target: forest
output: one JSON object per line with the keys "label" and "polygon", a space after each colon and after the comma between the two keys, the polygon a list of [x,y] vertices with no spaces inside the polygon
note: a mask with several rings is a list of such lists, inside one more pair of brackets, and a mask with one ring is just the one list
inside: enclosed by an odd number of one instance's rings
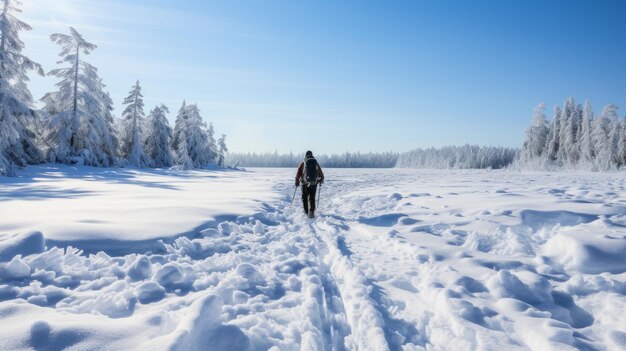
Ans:
{"label": "forest", "polygon": [[618,117],[617,106],[610,104],[604,106],[599,116],[595,115],[589,101],[577,105],[574,98],[570,97],[564,102],[563,107],[555,106],[552,120],[548,123],[545,113],[545,104],[541,103],[534,110],[532,122],[526,133],[517,164],[522,168],[531,169],[547,169],[552,168],[579,169],[599,171],[614,170],[620,169],[626,165],[626,121]]}
{"label": "forest", "polygon": [[46,74],[57,79],[54,90],[47,93],[40,99],[43,104],[43,109],[36,109],[34,99],[27,85],[29,70],[41,75],[46,75],[42,66],[23,54],[25,44],[20,38],[20,32],[31,30],[31,26],[18,18],[21,2],[14,0],[6,0],[0,18],[0,174],[13,175],[17,167],[46,162],[103,167],[162,167],[199,168],[214,163],[220,166],[228,149],[223,135],[216,139],[213,124],[204,122],[197,105],[183,102],[178,112],[173,129],[169,124],[167,117],[169,110],[164,104],[155,105],[146,116],[140,82],[133,84],[123,103],[125,107],[120,118],[116,118],[113,113],[113,101],[97,68],[88,62],[88,55],[97,49],[97,45],[86,40],[78,31],[71,27],[68,33],[52,33],[49,40],[59,45],[58,66]]}

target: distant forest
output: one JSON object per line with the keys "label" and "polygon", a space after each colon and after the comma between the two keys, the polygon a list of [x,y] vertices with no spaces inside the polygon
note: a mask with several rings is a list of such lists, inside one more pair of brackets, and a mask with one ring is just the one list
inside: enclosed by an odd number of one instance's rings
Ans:
{"label": "distant forest", "polygon": [[531,125],[526,131],[526,137],[516,164],[519,168],[534,169],[581,169],[598,171],[615,170],[623,168],[626,164],[626,120],[618,117],[617,106],[610,104],[604,106],[599,116],[595,115],[589,100],[582,104],[577,104],[571,96],[564,103],[562,108],[558,106],[554,107],[553,117],[550,122],[546,119],[544,103],[540,104],[535,108]]}
{"label": "distant forest", "polygon": [[[403,153],[390,152],[376,153],[363,153],[359,152],[327,155],[315,155],[322,166],[333,168],[391,168],[395,167],[406,168],[464,169],[469,168],[504,168],[513,162],[517,153],[517,149],[500,147],[488,147],[473,145],[466,145],[462,146],[448,146],[440,148],[433,148],[417,149]],[[286,154],[275,153],[233,153],[227,155],[226,164],[247,167],[296,167],[302,160],[304,155],[290,153]]]}
{"label": "distant forest", "polygon": [[[395,167],[399,154],[394,152],[373,153],[345,152],[346,153],[329,155],[321,154],[315,156],[322,166],[333,168],[390,168]],[[283,154],[267,152],[268,153],[231,153],[226,156],[226,165],[236,165],[244,167],[295,167],[304,159],[304,152],[300,154],[289,153]]]}

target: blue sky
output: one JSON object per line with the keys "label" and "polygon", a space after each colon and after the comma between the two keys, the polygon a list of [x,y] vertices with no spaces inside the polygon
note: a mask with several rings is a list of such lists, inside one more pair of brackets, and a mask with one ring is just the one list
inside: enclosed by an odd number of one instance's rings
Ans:
{"label": "blue sky", "polygon": [[[97,66],[116,103],[116,113],[121,112],[121,102],[137,78],[142,82],[147,110],[162,102],[170,107],[172,123],[183,99],[198,103],[205,120],[213,122],[218,133],[227,133],[231,151],[301,151],[307,148],[320,152],[407,150],[417,147],[472,143],[487,145],[519,146],[535,105],[543,101],[549,106],[562,103],[570,94],[581,103],[588,97],[597,113],[605,103],[621,105],[621,117],[626,111],[626,1],[512,1],[394,1],[288,1],[54,0],[25,0],[23,18],[35,28],[23,36],[28,54],[48,71],[56,67],[58,47],[47,39],[52,32],[66,32],[71,25],[99,47],[88,60]],[[54,78],[33,78],[30,86],[36,99],[53,89]]]}

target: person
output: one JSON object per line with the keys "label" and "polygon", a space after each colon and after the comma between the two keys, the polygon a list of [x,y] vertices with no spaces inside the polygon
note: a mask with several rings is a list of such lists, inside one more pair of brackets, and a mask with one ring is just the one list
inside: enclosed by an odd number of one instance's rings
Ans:
{"label": "person", "polygon": [[309,218],[314,218],[314,214],[316,209],[316,199],[317,185],[324,183],[324,175],[320,166],[316,159],[314,157],[312,151],[306,151],[305,158],[298,166],[295,182],[296,187],[302,185],[302,193],[303,209]]}

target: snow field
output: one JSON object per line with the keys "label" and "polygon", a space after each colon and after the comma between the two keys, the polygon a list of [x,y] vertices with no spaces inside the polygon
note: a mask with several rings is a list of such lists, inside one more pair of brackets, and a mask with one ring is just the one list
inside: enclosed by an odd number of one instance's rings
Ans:
{"label": "snow field", "polygon": [[[623,318],[610,311],[625,305],[624,293],[596,289],[597,295],[577,293],[567,285],[586,279],[601,281],[607,286],[623,286],[626,268],[625,252],[626,232],[620,224],[624,211],[623,203],[624,177],[620,174],[564,173],[452,172],[444,173],[423,171],[418,175],[395,171],[394,182],[376,183],[367,189],[358,187],[335,198],[331,205],[337,215],[355,219],[346,238],[354,259],[372,280],[386,291],[390,299],[387,309],[417,328],[428,349],[513,349],[518,345],[523,349],[623,349]],[[607,304],[607,292],[610,296],[611,306]],[[529,187],[533,182],[542,186]]]}
{"label": "snow field", "polygon": [[[115,239],[104,251],[93,250],[93,242],[76,240],[77,249],[67,245],[51,246],[45,232],[3,236],[0,243],[0,322],[7,327],[0,330],[5,349],[34,349],[47,344],[49,349],[75,349],[200,350],[209,345],[221,350],[568,350],[619,350],[626,347],[626,321],[622,312],[626,307],[626,241],[624,195],[625,177],[621,174],[565,173],[520,173],[491,171],[328,170],[317,218],[310,221],[300,210],[299,199],[291,206],[293,171],[256,169],[242,177],[216,172],[214,179],[202,172],[190,173],[189,182],[232,182],[250,190],[272,182],[274,194],[255,211],[236,214],[202,224],[187,223],[198,230],[164,238],[147,231],[143,246]],[[101,180],[89,184],[102,190],[117,186]],[[3,207],[23,200],[17,196],[1,203]],[[124,253],[116,245],[132,247],[134,252]],[[169,179],[170,174],[150,174],[157,179]],[[58,181],[57,186],[63,188],[74,179]],[[175,205],[171,211],[184,212]]]}
{"label": "snow field", "polygon": [[48,244],[53,243],[63,247],[70,245],[92,252],[103,251],[121,253],[128,253],[158,249],[157,239],[167,239],[183,235],[195,235],[204,229],[226,220],[263,212],[265,204],[279,200],[279,195],[272,191],[275,175],[271,172],[264,173],[220,171],[196,171],[109,169],[86,167],[72,167],[61,165],[42,165],[29,167],[15,178],[2,178],[0,190],[0,233],[25,233],[31,231],[42,231]]}

